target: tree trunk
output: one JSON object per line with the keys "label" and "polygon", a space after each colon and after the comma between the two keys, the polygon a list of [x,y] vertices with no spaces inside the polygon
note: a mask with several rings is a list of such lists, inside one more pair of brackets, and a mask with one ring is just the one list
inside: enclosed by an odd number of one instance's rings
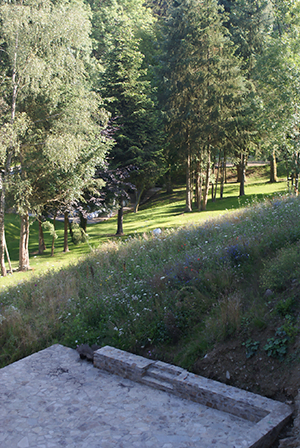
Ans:
{"label": "tree trunk", "polygon": [[226,150],[224,150],[224,181],[226,185],[228,181],[227,176],[227,157]]}
{"label": "tree trunk", "polygon": [[117,230],[116,235],[123,235],[123,207],[124,209],[123,203],[123,199],[121,199],[119,204],[118,215],[117,226]]}
{"label": "tree trunk", "polygon": [[80,226],[84,231],[86,234],[87,226],[87,218],[85,217],[84,216],[81,212],[79,212]]}
{"label": "tree trunk", "polygon": [[290,176],[289,165],[287,156],[286,155],[285,163],[286,171],[287,187],[289,194],[290,192]]}
{"label": "tree trunk", "polygon": [[[7,152],[7,155],[5,163],[5,167],[4,176],[1,175],[0,180],[2,184],[1,186],[0,209],[0,255],[1,275],[6,277],[7,273],[5,266],[5,262],[4,255],[7,248],[5,240],[5,228],[4,224],[5,206],[5,177],[9,174],[10,170],[13,153],[14,151],[13,143],[11,140],[10,146]],[[18,83],[16,79],[17,71],[17,59],[19,43],[19,35],[17,30],[16,37],[14,55],[13,59],[12,80],[13,91],[12,95],[11,112],[11,117],[10,122],[12,126],[14,124],[16,107],[17,96],[18,90]]]}
{"label": "tree trunk", "polygon": [[13,273],[12,268],[12,267],[9,254],[5,238],[5,233],[4,236],[4,242],[6,255],[9,267],[9,271],[11,275]]}
{"label": "tree trunk", "polygon": [[239,166],[240,164],[240,191],[239,195],[240,197],[245,195],[245,156],[242,152],[241,156],[241,160]]}
{"label": "tree trunk", "polygon": [[295,176],[295,184],[294,191],[296,196],[298,196],[298,187],[299,173],[297,172]]}
{"label": "tree trunk", "polygon": [[190,144],[188,140],[187,141],[187,146],[188,144],[187,150],[186,169],[186,201],[185,212],[192,212],[192,208],[191,191],[191,159]]}
{"label": "tree trunk", "polygon": [[277,182],[278,181],[277,174],[277,164],[276,159],[275,150],[273,150],[271,155],[270,158],[270,182],[273,183]]}
{"label": "tree trunk", "polygon": [[194,169],[191,173],[191,207],[192,209],[192,205],[194,200],[194,192],[195,176],[195,171]]}
{"label": "tree trunk", "polygon": [[46,248],[44,238],[43,229],[42,225],[41,216],[38,221],[39,229],[39,250],[38,252],[41,256]]}
{"label": "tree trunk", "polygon": [[220,186],[220,199],[224,198],[223,197],[224,185],[225,171],[226,173],[225,168],[225,163],[226,162],[222,161],[221,165],[221,169]]}
{"label": "tree trunk", "polygon": [[71,221],[68,219],[69,231],[71,238],[71,239],[73,242],[74,234]]}
{"label": "tree trunk", "polygon": [[237,171],[237,183],[246,182],[246,174],[245,176],[246,171],[247,157],[244,153],[240,153],[239,155],[240,159],[239,163],[236,165]]}
{"label": "tree trunk", "polygon": [[196,172],[196,195],[196,202],[197,210],[200,211],[201,209],[202,190],[202,180],[201,165],[201,161],[200,159],[197,163]]}
{"label": "tree trunk", "polygon": [[64,247],[63,252],[69,252],[68,241],[68,227],[69,221],[68,216],[68,212],[65,212],[64,215]]}
{"label": "tree trunk", "polygon": [[136,190],[135,197],[136,195],[136,198],[134,208],[134,213],[137,213],[139,208],[140,202],[144,189],[143,187],[141,190]]}
{"label": "tree trunk", "polygon": [[[219,156],[217,168],[217,172],[216,176],[214,192],[213,197],[213,202],[217,201],[216,200],[217,190],[219,178],[220,167],[221,163],[221,155],[219,152]],[[215,160],[214,163],[215,165]]]}
{"label": "tree trunk", "polygon": [[5,189],[4,180],[2,174],[0,173],[1,190],[0,203],[0,253],[1,275],[6,277],[7,273],[5,265],[5,229],[4,223],[5,207]]}
{"label": "tree trunk", "polygon": [[30,269],[29,260],[29,216],[27,211],[25,214],[21,216],[20,236],[19,249],[19,270],[22,271],[26,271]]}
{"label": "tree trunk", "polygon": [[208,198],[209,189],[210,179],[211,162],[210,146],[208,149],[208,158],[206,170],[206,177],[205,181],[204,192],[202,201],[201,206],[201,210],[205,211],[206,209]]}
{"label": "tree trunk", "polygon": [[298,192],[299,174],[299,154],[297,151],[295,159],[295,186],[294,191],[296,196],[298,196]]}
{"label": "tree trunk", "polygon": [[53,218],[53,229],[54,233],[52,238],[51,253],[51,257],[54,256],[54,252],[55,246],[54,248],[55,240],[55,231],[56,217],[56,213]]}
{"label": "tree trunk", "polygon": [[242,179],[242,172],[241,161],[236,165],[237,173],[237,183],[241,183]]}
{"label": "tree trunk", "polygon": [[169,168],[167,176],[166,189],[167,194],[172,194],[173,192],[172,182],[171,175],[171,165],[169,165]]}
{"label": "tree trunk", "polygon": [[[213,159],[212,166],[212,172],[213,176],[215,176],[216,166],[216,158],[215,154]],[[214,202],[215,192],[215,186],[212,180],[212,185],[211,194],[212,202]]]}

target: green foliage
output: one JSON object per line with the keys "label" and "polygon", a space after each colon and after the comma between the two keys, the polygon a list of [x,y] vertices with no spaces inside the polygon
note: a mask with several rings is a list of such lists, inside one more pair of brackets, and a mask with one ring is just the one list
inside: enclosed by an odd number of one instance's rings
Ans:
{"label": "green foliage", "polygon": [[72,242],[76,245],[81,244],[79,243],[84,243],[88,241],[88,236],[86,232],[79,226],[79,224],[72,222],[71,226],[72,228]]}
{"label": "green foliage", "polygon": [[263,347],[269,357],[277,358],[281,361],[283,359],[287,352],[287,346],[289,341],[289,337],[283,327],[280,327],[276,330],[275,337],[270,338],[267,340],[267,344]]}
{"label": "green foliage", "polygon": [[65,207],[80,197],[82,190],[92,180],[96,165],[102,162],[106,150],[105,137],[101,135],[107,116],[100,108],[100,100],[97,94],[91,91],[90,73],[94,63],[90,57],[91,49],[91,40],[89,36],[91,29],[89,9],[82,0],[60,0],[53,2],[49,0],[29,1],[1,2],[0,10],[1,26],[1,53],[5,54],[0,63],[2,80],[0,86],[2,102],[0,141],[0,162],[4,173],[0,217],[1,236],[0,247],[1,269],[4,273],[3,215],[5,207],[5,193],[8,185],[17,212],[23,215],[30,211],[40,215],[45,206],[54,208]]}
{"label": "green foliage", "polygon": [[[225,198],[221,201],[212,202],[208,200],[207,212],[183,214],[185,196],[183,187],[178,187],[170,197],[163,190],[157,194],[154,200],[142,206],[138,214],[134,213],[127,213],[124,222],[124,230],[127,235],[142,235],[147,232],[158,227],[165,229],[189,225],[196,222],[200,224],[213,217],[219,216],[228,211],[233,211],[241,207],[252,205],[251,197],[254,195],[261,200],[268,198],[277,192],[284,191],[285,183],[281,182],[274,184],[268,183],[268,176],[265,172],[260,174],[259,182],[254,178],[248,179],[248,189],[250,196],[238,202],[237,198],[238,190],[237,183],[226,183],[224,192]],[[30,257],[30,263],[35,273],[40,274],[53,265],[59,267],[65,266],[70,263],[77,262],[78,257],[90,252],[91,248],[96,249],[101,244],[108,241],[115,232],[116,218],[114,217],[92,225],[88,225],[89,243],[78,246],[73,246],[69,238],[70,251],[62,256],[63,246],[63,222],[56,220],[56,230],[59,236],[55,243],[56,249],[55,255],[49,260],[49,247],[52,241],[47,231],[45,235],[46,250],[43,256],[36,255]],[[14,268],[18,267],[19,218],[13,214],[6,214],[6,237],[12,263]],[[30,253],[36,252],[38,247],[38,224],[35,220],[30,227],[29,249]],[[14,284],[15,275],[1,279],[3,285]],[[26,275],[18,274],[20,278],[25,280],[31,275],[29,271]],[[231,281],[226,275],[224,280]],[[261,195],[257,195],[257,191],[261,191]],[[128,238],[124,235],[123,239]]]}
{"label": "green foliage", "polygon": [[263,52],[266,36],[272,25],[273,20],[272,2],[269,0],[261,0],[257,1],[249,0],[220,0],[220,3],[225,6],[225,10],[228,14],[228,20],[226,24],[232,35],[236,48],[236,54],[243,60],[243,69],[249,73],[255,65],[255,60],[257,56]]}
{"label": "green foliage", "polygon": [[275,309],[278,314],[283,317],[287,316],[285,315],[290,315],[293,311],[293,310],[295,303],[295,299],[294,297],[290,297],[285,300],[283,299],[276,303],[276,305]]}
{"label": "green foliage", "polygon": [[[132,164],[137,169],[132,172],[129,180],[142,192],[145,188],[150,186],[164,173],[163,138],[160,114],[155,103],[155,92],[149,80],[148,67],[145,63],[145,54],[142,53],[144,37],[151,33],[151,13],[138,1],[133,5],[131,1],[121,5],[116,2],[107,2],[103,10],[97,12],[95,36],[97,36],[98,44],[103,40],[104,44],[104,53],[101,58],[103,69],[100,74],[98,87],[104,99],[105,108],[111,113],[111,124],[113,125],[115,145],[109,152],[109,162],[110,168],[125,167]],[[144,12],[143,22],[140,20]],[[101,34],[97,32],[101,29]]]}
{"label": "green foliage", "polygon": [[[299,61],[298,36],[299,10],[296,6],[296,2],[285,2],[280,0],[272,3],[273,24],[265,34],[265,40],[264,50],[257,59],[257,64],[255,68],[255,75],[261,98],[261,112],[259,116],[259,126],[264,136],[263,148],[270,153],[275,152],[277,156],[285,159],[286,168],[298,179],[297,157],[297,150],[298,134],[295,130],[299,122],[298,113],[295,114],[295,105],[299,103]],[[280,104],[280,113],[277,105]]]}
{"label": "green foliage", "polygon": [[265,318],[263,317],[265,316],[255,316],[252,322],[254,327],[259,328],[257,329],[262,330],[266,328],[267,327],[267,323]]}
{"label": "green foliage", "polygon": [[292,316],[290,315],[286,315],[285,318],[285,320],[281,328],[281,330],[285,332],[291,342],[294,342],[296,336],[299,332],[299,327],[298,327],[296,319]]}
{"label": "green foliage", "polygon": [[54,224],[48,221],[46,221],[42,223],[43,228],[48,231],[49,231],[50,235],[55,239],[59,238],[58,237],[58,235],[55,229]]}
{"label": "green foliage", "polygon": [[[6,318],[2,341],[12,332],[15,336],[14,342],[9,342],[10,349],[21,342],[19,333],[11,329],[12,322],[7,322],[7,307],[12,305],[19,310],[20,326],[24,331],[22,347],[27,350],[32,336],[41,342],[56,340],[74,347],[80,343],[97,341],[101,344],[111,344],[124,349],[138,352],[160,348],[172,351],[175,343],[180,348],[182,363],[185,344],[191,355],[185,361],[191,366],[197,355],[220,340],[231,337],[240,329],[245,317],[253,316],[253,293],[244,274],[244,267],[232,264],[230,257],[226,256],[226,248],[242,238],[251,250],[250,266],[251,280],[261,265],[261,259],[278,250],[278,245],[285,245],[299,234],[299,198],[287,197],[280,200],[281,205],[274,207],[274,201],[265,201],[219,218],[178,229],[164,229],[158,237],[147,231],[140,235],[124,239],[112,240],[76,263],[57,273],[49,272],[41,278],[33,277],[33,281],[17,285],[0,293],[1,314]],[[270,354],[279,355],[296,334],[298,322],[295,316],[285,319],[273,340],[268,341]],[[257,317],[263,316],[267,326],[275,315],[265,314],[265,308],[259,313],[260,302],[254,304]],[[45,327],[46,340],[41,337],[42,331],[34,329]],[[90,227],[90,231],[100,235],[95,225]],[[82,254],[84,248],[83,244],[75,249]],[[3,352],[9,346],[3,341]],[[249,332],[253,319],[246,328]],[[151,208],[151,215],[155,214],[155,208]]]}
{"label": "green foliage", "polygon": [[[261,275],[261,284],[263,288],[278,291],[284,290],[285,286],[293,280],[300,278],[300,258],[299,260],[300,247],[298,241],[296,244],[290,245],[281,249],[279,249],[275,256],[265,262],[264,268]],[[285,306],[288,308],[293,304],[288,300],[292,301],[292,299],[288,299]],[[284,304],[282,304],[282,309],[284,309]],[[298,239],[295,234],[295,240]]]}
{"label": "green foliage", "polygon": [[241,344],[246,347],[246,356],[248,359],[254,356],[256,353],[260,345],[260,342],[258,341],[254,341],[250,338],[245,342]]}
{"label": "green foliage", "polygon": [[163,63],[161,69],[162,84],[161,89],[166,93],[161,98],[165,103],[169,121],[168,125],[169,133],[173,138],[175,147],[186,153],[189,142],[194,152],[197,146],[203,147],[208,144],[216,145],[224,135],[224,130],[235,115],[235,102],[243,94],[245,87],[239,68],[239,62],[234,56],[234,48],[222,20],[217,1],[212,0],[200,3],[196,1],[187,1],[183,0],[170,6],[165,22],[164,33],[164,39],[162,43]]}
{"label": "green foliage", "polygon": [[199,339],[195,336],[195,340],[191,340],[187,341],[182,351],[181,350],[177,356],[176,354],[174,361],[181,366],[186,369],[192,371],[194,365],[197,360],[205,355],[210,348],[206,341],[202,338]]}
{"label": "green foliage", "polygon": [[154,38],[153,28],[154,18],[149,8],[147,8],[143,0],[106,0],[101,3],[101,8],[96,0],[88,0],[93,12],[92,21],[93,26],[92,33],[94,42],[93,44],[97,59],[103,61],[113,45],[114,34],[122,27],[124,23],[130,23],[132,28],[133,38],[139,40],[140,49],[144,55],[145,43]]}

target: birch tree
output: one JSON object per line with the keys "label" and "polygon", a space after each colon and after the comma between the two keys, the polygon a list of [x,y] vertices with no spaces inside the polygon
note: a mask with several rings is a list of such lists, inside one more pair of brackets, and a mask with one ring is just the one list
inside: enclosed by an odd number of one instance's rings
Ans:
{"label": "birch tree", "polygon": [[[19,270],[27,270],[29,266],[28,241],[28,213],[33,205],[38,172],[42,173],[54,171],[71,172],[86,155],[91,149],[92,141],[99,147],[91,121],[91,116],[96,110],[93,99],[90,106],[86,107],[91,97],[87,83],[87,68],[91,51],[89,10],[81,0],[17,0],[13,2],[2,1],[0,7],[1,29],[1,68],[2,110],[0,136],[0,151],[2,174],[2,182],[0,212],[0,258],[2,275],[6,275],[4,260],[4,227],[5,195],[6,189],[13,177],[17,187],[14,191],[16,204],[21,216],[21,224]],[[84,124],[85,117],[89,120]]]}

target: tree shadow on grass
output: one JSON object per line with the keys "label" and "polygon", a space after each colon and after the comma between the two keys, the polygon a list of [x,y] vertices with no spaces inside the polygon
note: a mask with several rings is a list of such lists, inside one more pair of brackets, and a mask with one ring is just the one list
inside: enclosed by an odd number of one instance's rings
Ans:
{"label": "tree shadow on grass", "polygon": [[[157,212],[157,216],[179,216],[185,214],[185,213],[190,215],[195,214],[206,212],[225,211],[234,210],[246,207],[247,205],[252,204],[257,202],[261,202],[273,195],[267,194],[260,193],[262,194],[248,194],[244,196],[240,197],[234,196],[227,196],[222,199],[217,199],[213,202],[210,198],[208,201],[207,206],[205,211],[198,211],[194,204],[193,207],[192,212],[184,212],[185,204],[183,203],[175,204],[169,207],[166,207],[166,210]],[[156,215],[155,211],[152,216]]]}

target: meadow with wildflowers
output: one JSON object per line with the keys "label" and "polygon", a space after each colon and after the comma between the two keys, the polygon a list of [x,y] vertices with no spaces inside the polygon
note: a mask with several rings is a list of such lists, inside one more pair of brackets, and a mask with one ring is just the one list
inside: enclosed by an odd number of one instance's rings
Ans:
{"label": "meadow with wildflowers", "polygon": [[[266,327],[271,322],[282,329],[286,345],[297,337],[299,325],[298,290],[296,286],[300,283],[300,198],[282,194],[275,198],[259,202],[201,223],[166,229],[161,232],[146,231],[142,234],[121,239],[108,241],[75,264],[31,279],[3,291],[0,297],[0,361],[3,366],[55,342],[74,347],[83,343],[103,345],[107,344],[147,356],[166,360],[193,370],[196,361],[203,356],[217,343],[242,333],[249,339],[252,329],[259,325]],[[291,283],[295,286],[293,299],[284,296],[284,291]],[[276,355],[276,346],[272,352],[272,345],[281,344],[275,340],[269,342],[269,353]]]}

